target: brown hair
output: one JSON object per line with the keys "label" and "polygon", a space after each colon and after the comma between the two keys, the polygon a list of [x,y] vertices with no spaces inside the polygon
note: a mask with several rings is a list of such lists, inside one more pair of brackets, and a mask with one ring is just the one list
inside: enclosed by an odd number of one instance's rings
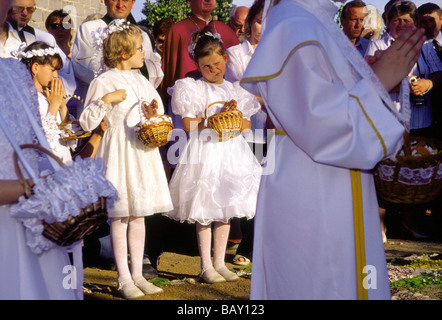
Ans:
{"label": "brown hair", "polygon": [[107,37],[103,42],[103,60],[107,67],[111,68],[115,68],[117,64],[123,61],[123,53],[130,57],[134,55],[135,51],[137,50],[135,40],[135,36],[138,35],[141,37],[141,29],[133,24],[130,24],[122,30],[116,30]]}
{"label": "brown hair", "polygon": [[197,63],[200,58],[208,56],[215,52],[221,55],[225,55],[225,51],[222,44],[222,40],[211,35],[217,34],[215,28],[211,26],[206,26],[200,31],[195,31],[191,36],[190,45],[193,46],[193,54],[194,55],[190,54],[191,58]]}
{"label": "brown hair", "polygon": [[[36,56],[38,55],[33,56],[30,58],[22,58],[21,61],[32,74],[31,68],[34,63],[38,63],[40,65],[44,65],[48,64],[52,66],[57,70],[60,70],[63,66],[63,62],[61,56],[57,53],[53,55]],[[42,49],[43,50],[48,49],[53,47],[42,41],[35,41],[25,48],[24,52],[29,52],[29,51]],[[55,65],[53,64],[55,60]]]}
{"label": "brown hair", "polygon": [[263,11],[265,3],[265,0],[255,0],[255,1],[252,6],[251,6],[245,21],[245,27],[244,25],[245,30],[245,34],[247,37],[251,36],[251,25],[253,21],[258,14]]}

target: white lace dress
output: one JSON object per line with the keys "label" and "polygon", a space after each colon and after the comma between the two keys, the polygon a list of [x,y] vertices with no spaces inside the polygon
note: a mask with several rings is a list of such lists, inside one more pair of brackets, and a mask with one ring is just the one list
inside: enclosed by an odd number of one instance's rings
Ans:
{"label": "white lace dress", "polygon": [[[250,219],[254,217],[261,172],[261,168],[245,139],[241,135],[235,138],[220,142],[217,136],[211,139],[203,131],[198,135],[190,134],[190,139],[185,146],[169,185],[174,206],[174,210],[164,214],[170,218],[182,222],[186,221],[190,223],[198,222],[205,225],[215,221],[227,222],[234,217],[246,217]],[[234,99],[238,102],[238,109],[242,111],[244,118],[248,119],[260,109],[259,102],[250,94],[238,85],[226,81],[222,84],[210,84],[202,80],[194,80],[189,77],[176,82],[174,87],[169,88],[168,92],[172,97],[172,108],[174,113],[184,117],[198,118],[204,117],[207,106],[214,102],[227,101]],[[218,103],[207,109],[207,117],[219,112],[224,103]]]}
{"label": "white lace dress", "polygon": [[[49,104],[47,99],[42,93],[38,93],[39,108],[44,132],[54,154],[60,158],[64,162],[72,160],[71,149],[74,150],[77,144],[77,140],[64,141],[62,138],[62,130],[58,127],[57,123],[61,123],[61,118],[59,113],[57,114],[57,118],[48,112],[49,108]],[[74,120],[72,116],[70,120]]]}
{"label": "white lace dress", "polygon": [[[68,274],[73,270],[67,268],[72,267],[66,249],[57,246],[38,255],[32,252],[26,242],[25,228],[21,223],[10,215],[11,205],[1,205],[0,210],[0,259],[1,263],[0,280],[0,299],[82,299],[82,270],[77,270],[78,274],[76,288],[62,286],[70,279]],[[36,138],[23,110],[28,107],[34,115],[36,119],[40,119],[37,98],[37,93],[29,73],[20,62],[12,59],[0,59],[0,111],[15,139],[20,144],[36,142]],[[17,180],[12,158],[13,152],[12,146],[2,130],[0,128],[0,164],[0,180]],[[37,157],[36,152],[25,150],[25,154],[34,170],[38,171]],[[17,91],[26,103],[21,103],[22,100],[17,98]]]}
{"label": "white lace dress", "polygon": [[[149,148],[137,139],[135,130],[140,121],[140,115],[138,109],[139,101],[143,99],[150,101],[154,98],[159,102],[158,114],[163,114],[164,110],[161,99],[149,81],[137,71],[121,71],[117,69],[111,69],[98,77],[91,82],[85,102],[85,108],[79,118],[80,123],[84,130],[90,131],[96,128],[104,118],[108,128],[104,134],[97,152],[97,157],[103,158],[107,167],[106,178],[117,188],[119,199],[113,209],[108,211],[109,217],[146,216],[171,210],[172,204],[166,177],[161,157],[158,148]],[[123,102],[110,105],[104,104],[101,99],[104,95],[118,89],[126,89],[127,97]]]}

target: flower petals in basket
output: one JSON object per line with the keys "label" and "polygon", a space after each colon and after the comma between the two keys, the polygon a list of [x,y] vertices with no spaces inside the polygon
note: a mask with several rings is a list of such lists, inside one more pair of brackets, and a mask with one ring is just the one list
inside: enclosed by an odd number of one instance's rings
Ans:
{"label": "flower petals in basket", "polygon": [[[215,114],[207,118],[207,126],[217,132],[219,137],[219,141],[227,140],[236,137],[240,135],[243,121],[243,116],[242,112],[237,109],[237,101],[232,100],[225,103],[221,112]],[[208,106],[208,108],[213,105],[221,102],[214,102]]]}
{"label": "flower petals in basket", "polygon": [[137,138],[144,144],[149,147],[152,148],[160,147],[166,145],[170,139],[171,133],[174,127],[171,118],[167,115],[158,115],[156,112],[158,105],[157,101],[154,98],[148,106],[144,101],[140,102],[139,111],[141,120],[139,125],[137,126],[136,131]]}
{"label": "flower petals in basket", "polygon": [[63,140],[66,141],[83,138],[91,136],[91,132],[85,132],[82,128],[79,123],[79,121],[67,121],[69,122],[62,123],[58,125],[61,130],[63,130]]}
{"label": "flower petals in basket", "polygon": [[11,215],[23,223],[26,230],[27,243],[33,253],[39,254],[52,248],[54,244],[65,246],[70,245],[95,231],[103,223],[107,220],[107,209],[113,205],[118,196],[115,188],[105,177],[105,168],[103,160],[99,158],[89,158],[83,159],[78,157],[69,164],[65,164],[49,151],[37,145],[22,145],[21,148],[32,148],[44,153],[55,159],[62,168],[45,177],[34,179],[34,185],[31,189],[29,182],[24,177],[19,166],[16,152],[14,156],[15,168],[20,181],[24,185],[26,196],[20,196],[18,203],[11,206]]}
{"label": "flower petals in basket", "polygon": [[392,203],[415,204],[419,204],[429,202],[437,198],[442,190],[442,141],[423,137],[408,136],[407,132],[404,136],[404,148],[397,153],[395,162],[389,159],[380,162],[376,167],[374,173],[375,182],[378,196],[384,200]]}

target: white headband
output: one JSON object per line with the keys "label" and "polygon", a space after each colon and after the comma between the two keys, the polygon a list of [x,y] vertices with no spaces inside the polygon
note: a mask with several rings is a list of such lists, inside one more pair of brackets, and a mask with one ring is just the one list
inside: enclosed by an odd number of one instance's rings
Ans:
{"label": "white headband", "polygon": [[108,26],[104,28],[99,27],[99,28],[91,33],[92,39],[92,45],[97,51],[101,50],[104,41],[109,35],[118,30],[118,31],[122,31],[125,29],[129,29],[130,25],[130,23],[128,20],[127,22],[123,19],[114,19]]}
{"label": "white headband", "polygon": [[[198,41],[201,37],[201,35],[199,35],[195,42],[191,42],[188,47],[188,50],[191,56],[194,57],[194,50]],[[213,33],[209,31],[208,31],[204,33],[204,35],[209,36],[215,39],[218,39],[222,44],[223,42],[221,38],[221,35],[218,33]]]}
{"label": "white headband", "polygon": [[21,43],[18,49],[19,50],[12,51],[11,54],[13,56],[20,60],[23,59],[29,59],[33,57],[53,56],[57,54],[61,55],[60,54],[60,51],[55,47],[51,47],[44,49],[35,49],[24,52],[27,47],[27,43]]}

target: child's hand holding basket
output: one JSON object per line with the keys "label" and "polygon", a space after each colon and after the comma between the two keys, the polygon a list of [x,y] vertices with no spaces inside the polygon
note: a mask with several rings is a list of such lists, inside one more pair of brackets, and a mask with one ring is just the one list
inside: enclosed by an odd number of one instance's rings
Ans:
{"label": "child's hand holding basket", "polygon": [[171,131],[173,130],[173,126],[172,119],[167,115],[158,115],[157,111],[158,109],[158,102],[154,98],[148,105],[146,101],[141,101],[139,107],[139,111],[141,120],[137,128],[137,137],[142,143],[151,148],[154,148],[164,146],[169,140]]}

